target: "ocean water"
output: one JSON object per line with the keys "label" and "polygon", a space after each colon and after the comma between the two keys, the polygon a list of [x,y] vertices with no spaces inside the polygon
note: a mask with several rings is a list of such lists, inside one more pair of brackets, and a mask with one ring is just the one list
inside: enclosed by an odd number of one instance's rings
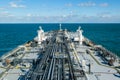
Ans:
{"label": "ocean water", "polygon": [[[19,45],[23,44],[28,41],[33,39],[33,38],[37,36],[37,31],[39,28],[39,26],[43,26],[41,27],[46,31],[54,30],[58,30],[59,28],[59,24],[55,23],[57,24],[49,24],[45,23],[47,24],[0,24],[0,56],[8,52],[13,49]],[[85,23],[83,24],[73,23],[69,24],[65,23],[67,24],[62,24],[62,28],[65,29],[65,28],[70,31],[76,31],[79,25],[84,30],[83,35],[93,41],[94,43],[99,44],[103,46],[119,56],[120,56],[120,24],[90,24]]]}

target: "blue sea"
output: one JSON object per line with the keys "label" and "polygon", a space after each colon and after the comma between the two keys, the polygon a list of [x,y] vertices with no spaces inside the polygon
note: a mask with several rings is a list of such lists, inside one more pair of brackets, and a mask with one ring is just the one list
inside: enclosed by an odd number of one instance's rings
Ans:
{"label": "blue sea", "polygon": [[[44,24],[0,24],[0,56],[10,51],[19,45],[23,44],[28,41],[33,39],[33,38],[37,36],[37,31],[39,28],[39,26],[43,26],[41,27],[46,31],[54,30],[58,30],[59,28],[59,24],[55,23],[55,24],[50,23],[46,23]],[[89,24],[85,23],[83,24],[79,23],[81,24],[75,23],[65,23],[61,25],[64,30],[65,28],[69,30],[70,31],[76,31],[76,30],[80,25],[83,30],[83,35],[93,41],[94,43],[99,44],[103,46],[119,56],[120,56],[120,24],[112,24],[112,23],[110,24],[106,23],[108,24],[102,23],[104,24],[100,23],[102,24],[95,23],[94,25],[94,23],[90,24],[89,22]]]}

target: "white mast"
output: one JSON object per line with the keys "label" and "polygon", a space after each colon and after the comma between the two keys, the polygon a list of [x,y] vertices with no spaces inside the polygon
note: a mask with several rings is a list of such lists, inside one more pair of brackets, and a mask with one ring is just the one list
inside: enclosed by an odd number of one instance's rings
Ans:
{"label": "white mast", "polygon": [[61,31],[62,30],[61,25],[62,24],[59,24],[60,30]]}

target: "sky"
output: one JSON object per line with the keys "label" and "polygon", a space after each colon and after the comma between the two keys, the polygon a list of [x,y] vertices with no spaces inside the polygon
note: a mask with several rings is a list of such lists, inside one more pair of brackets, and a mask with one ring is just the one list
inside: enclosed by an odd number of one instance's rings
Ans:
{"label": "sky", "polygon": [[120,0],[0,0],[0,23],[120,23]]}

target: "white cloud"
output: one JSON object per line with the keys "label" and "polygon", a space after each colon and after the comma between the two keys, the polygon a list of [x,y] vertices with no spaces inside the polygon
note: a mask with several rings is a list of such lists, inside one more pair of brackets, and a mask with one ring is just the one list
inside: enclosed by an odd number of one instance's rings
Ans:
{"label": "white cloud", "polygon": [[16,0],[14,1],[19,1],[20,2],[24,0]]}
{"label": "white cloud", "polygon": [[17,4],[14,2],[10,2],[10,7],[17,8],[25,8],[26,6],[25,5]]}
{"label": "white cloud", "polygon": [[70,7],[74,6],[73,5],[72,3],[67,3],[69,4],[65,4],[65,6]]}
{"label": "white cloud", "polygon": [[99,16],[102,18],[110,18],[112,16],[108,14],[104,14],[104,15]]}
{"label": "white cloud", "polygon": [[12,17],[15,16],[7,11],[3,11],[1,12],[0,13],[0,17]]}
{"label": "white cloud", "polygon": [[78,4],[78,6],[83,7],[87,7],[96,6],[96,3],[92,2],[82,2]]}
{"label": "white cloud", "polygon": [[6,11],[1,12],[4,14],[8,14],[10,12]]}
{"label": "white cloud", "polygon": [[103,3],[99,5],[102,7],[106,7],[110,5],[107,3]]}
{"label": "white cloud", "polygon": [[4,10],[4,8],[0,7],[0,10]]}
{"label": "white cloud", "polygon": [[[120,15],[117,16],[116,14],[116,16],[112,15],[108,12],[99,13],[92,15],[84,14],[78,15],[74,14],[70,15],[72,14],[66,14],[59,16],[61,15],[53,16],[41,16],[37,14],[35,15],[34,13],[34,15],[30,13],[27,14],[23,16],[16,16],[9,14],[10,13],[6,11],[5,13],[4,11],[4,16],[0,17],[0,19],[1,17],[0,22],[16,22],[20,23],[18,22],[22,23],[20,22],[25,23],[43,23],[41,22],[45,23],[43,22],[51,23],[52,21],[52,23],[56,22],[54,23],[61,22],[61,23],[64,22],[62,23],[68,22],[72,22],[72,23],[76,22],[80,23],[78,22],[82,23],[87,22],[85,23],[89,22],[88,23],[92,22],[90,23],[95,22],[93,23],[98,22],[98,23],[105,22],[119,22],[120,20]],[[8,17],[5,16],[8,15]],[[12,17],[12,21],[11,19]]]}
{"label": "white cloud", "polygon": [[96,4],[95,2],[89,2],[91,1],[87,2],[82,2],[78,4],[78,6],[83,7],[88,7],[97,6],[106,7],[110,5],[107,3]]}
{"label": "white cloud", "polygon": [[107,18],[105,19],[110,18],[113,16],[108,12],[102,12],[104,13],[99,13],[95,16],[98,16],[100,18]]}
{"label": "white cloud", "polygon": [[32,15],[33,14],[29,13],[28,12],[27,17],[31,17]]}

